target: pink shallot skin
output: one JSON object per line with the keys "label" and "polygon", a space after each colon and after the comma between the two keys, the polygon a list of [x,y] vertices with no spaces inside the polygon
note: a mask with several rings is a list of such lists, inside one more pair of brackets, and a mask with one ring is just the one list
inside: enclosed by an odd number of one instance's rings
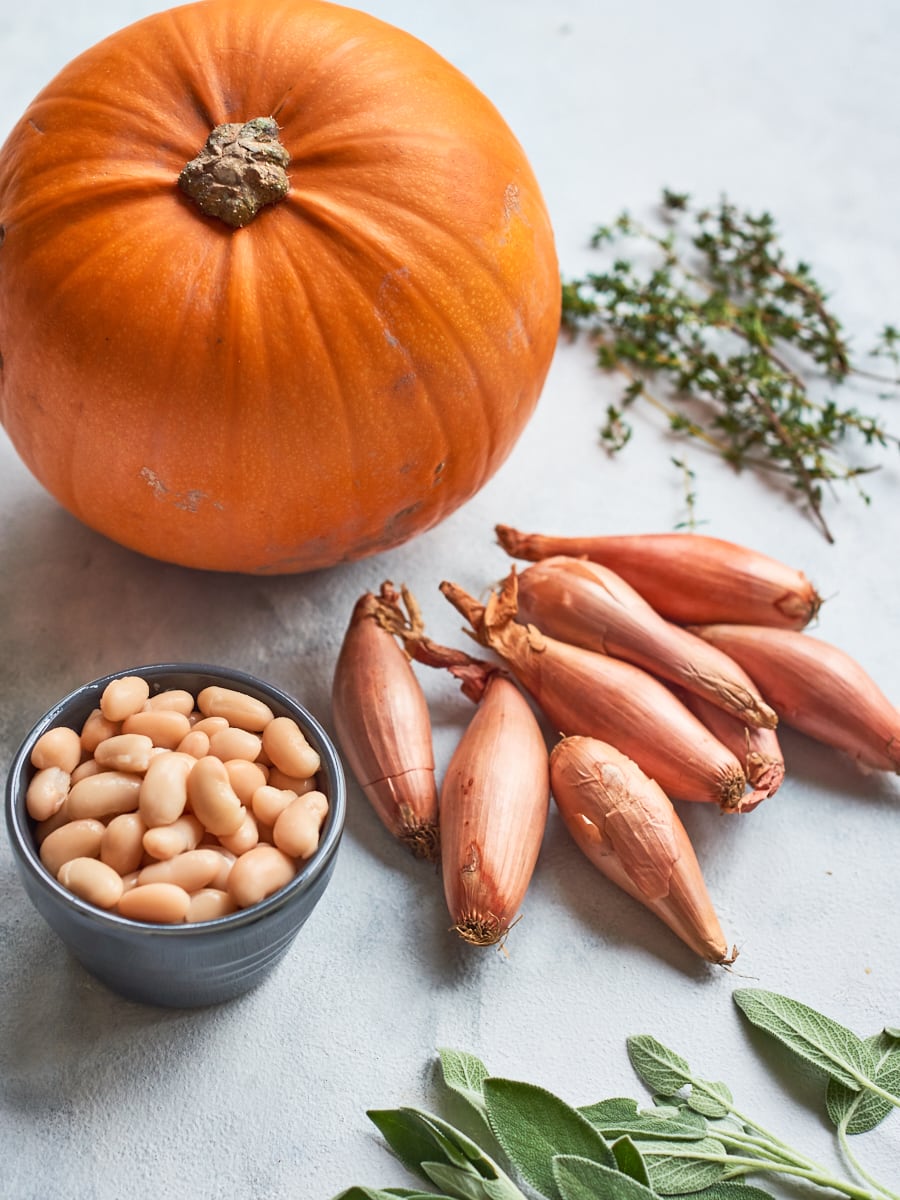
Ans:
{"label": "pink shallot skin", "polygon": [[804,633],[760,627],[718,624],[693,628],[695,633],[726,652],[746,669],[785,723],[819,741],[846,752],[862,768],[900,773],[900,713],[860,664],[842,649]]}
{"label": "pink shallot skin", "polygon": [[662,786],[667,795],[683,800],[718,803],[725,812],[740,812],[748,782],[739,761],[660,681],[632,664],[548,638],[534,627],[517,622],[516,577],[514,571],[484,606],[452,583],[441,583],[441,591],[468,620],[478,640],[498,654],[518,681],[530,692],[554,729],[564,734],[593,736],[617,746]]}
{"label": "pink shallot skin", "polygon": [[658,916],[696,953],[711,963],[729,964],[736,955],[728,947],[690,840],[671,802],[656,782],[646,776],[634,762],[611,746],[591,737],[572,737],[561,740],[551,752],[551,785],[555,801],[570,834],[591,862],[607,877]]}
{"label": "pink shallot skin", "polygon": [[783,782],[785,774],[785,762],[776,729],[751,727],[705,699],[684,689],[675,688],[675,693],[697,718],[712,732],[714,736],[731,750],[742,764],[752,792],[743,798],[740,811],[748,812],[762,801],[774,795]]}
{"label": "pink shallot skin", "polygon": [[720,650],[680,626],[664,619],[633,587],[608,568],[584,559],[556,556],[531,565],[518,575],[519,620],[532,623],[553,638],[628,661],[711,702],[753,727],[775,727],[778,718],[744,670]]}
{"label": "pink shallot skin", "polygon": [[[336,664],[332,692],[332,713],[338,740],[351,771],[385,827],[415,855],[436,862],[439,856],[438,793],[435,779],[431,721],[424,694],[405,651],[378,620],[379,597],[367,592],[356,603]],[[387,596],[394,596],[388,584]]]}
{"label": "pink shallot skin", "polygon": [[729,541],[691,532],[583,537],[556,537],[522,532],[500,524],[495,529],[501,546],[513,557],[536,561],[557,555],[586,558],[612,569],[637,591],[666,619],[680,624],[745,623],[802,629],[816,616],[822,599],[803,573],[767,555]]}
{"label": "pink shallot skin", "polygon": [[485,676],[481,699],[452,756],[441,787],[440,810],[441,859],[445,896],[455,931],[467,942],[489,946],[503,940],[515,920],[534,872],[546,824],[550,801],[549,758],[545,739],[533,711],[516,684],[494,670]]}

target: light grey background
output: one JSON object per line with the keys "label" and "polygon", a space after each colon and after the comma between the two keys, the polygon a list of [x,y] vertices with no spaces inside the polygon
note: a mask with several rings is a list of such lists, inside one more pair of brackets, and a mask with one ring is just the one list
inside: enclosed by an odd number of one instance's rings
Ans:
{"label": "light grey background", "polygon": [[[0,846],[0,1193],[12,1200],[103,1200],[160,1197],[326,1200],[349,1183],[408,1184],[365,1120],[365,1108],[439,1102],[432,1062],[436,1045],[472,1050],[496,1073],[539,1081],[578,1104],[617,1094],[643,1095],[625,1057],[625,1036],[650,1031],[689,1057],[699,1072],[730,1081],[742,1107],[826,1162],[836,1163],[820,1106],[820,1082],[785,1062],[742,1026],[729,998],[735,985],[754,984],[806,999],[865,1035],[900,1017],[897,848],[900,843],[900,786],[894,777],[862,776],[838,756],[786,732],[789,778],[778,795],[747,819],[728,820],[705,806],[682,809],[727,934],[742,950],[733,974],[699,965],[656,919],[617,893],[580,857],[553,813],[538,870],[506,955],[465,947],[449,933],[438,876],[398,853],[355,788],[342,852],[331,888],[283,967],[260,991],[227,1007],[196,1013],[147,1010],[112,997],[73,963],[23,898],[5,841]],[[668,459],[683,452],[696,473],[702,531],[749,544],[803,568],[827,598],[817,632],[857,656],[889,694],[900,697],[897,540],[900,493],[897,454],[868,482],[869,508],[847,491],[827,507],[837,543],[830,547],[778,492],[668,440],[653,416],[640,419],[630,448],[611,463],[595,442],[605,407],[618,392],[595,368],[587,345],[561,342],[538,412],[505,466],[483,492],[443,525],[392,553],[302,578],[263,579],[210,576],[144,560],[97,537],[59,510],[0,439],[0,752],[4,760],[47,705],[82,680],[140,661],[207,658],[257,672],[294,691],[328,724],[332,665],[354,599],[387,577],[417,592],[434,637],[462,644],[458,619],[436,590],[444,577],[480,593],[508,564],[492,538],[496,521],[553,533],[671,530],[685,515],[682,481]],[[748,208],[773,210],[793,253],[814,263],[861,354],[886,320],[900,321],[899,8],[889,0],[749,5],[593,0],[370,1],[360,6],[422,37],[465,71],[498,105],[526,148],[547,195],[565,275],[588,268],[590,232],[625,206],[645,215],[664,184],[713,203],[723,191]],[[5,0],[0,17],[0,137],[54,72],[90,43],[156,7],[141,0]],[[445,764],[470,710],[447,678],[424,678],[434,707],[439,765]],[[856,1149],[886,1184],[900,1182],[900,1119],[895,1115]],[[884,403],[887,420],[900,430],[897,401]]]}

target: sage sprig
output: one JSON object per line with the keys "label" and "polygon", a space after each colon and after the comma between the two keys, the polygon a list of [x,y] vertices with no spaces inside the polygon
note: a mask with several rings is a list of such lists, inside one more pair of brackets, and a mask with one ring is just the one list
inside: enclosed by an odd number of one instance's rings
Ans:
{"label": "sage sprig", "polygon": [[854,377],[895,388],[900,380],[900,329],[885,324],[869,354],[887,365],[883,376],[862,367],[809,264],[788,259],[771,213],[748,213],[724,198],[716,206],[694,207],[687,195],[665,190],[661,202],[662,232],[645,224],[626,211],[594,233],[592,246],[607,253],[598,270],[563,283],[563,325],[573,332],[583,328],[595,338],[599,366],[620,373],[626,380],[619,404],[609,404],[599,438],[608,452],[618,452],[633,436],[627,412],[639,399],[662,411],[672,432],[698,441],[738,470],[746,468],[782,477],[828,540],[833,540],[824,512],[824,490],[839,482],[853,482],[867,502],[859,480],[878,464],[852,460],[851,448],[895,449],[900,442],[879,417],[835,398],[838,387]]}
{"label": "sage sprig", "polygon": [[[884,1054],[881,1047],[863,1039],[839,1023],[798,1001],[761,989],[746,988],[735,991],[732,998],[750,1022],[775,1038],[852,1093],[868,1091],[887,1105],[885,1116],[892,1106],[900,1107],[900,1087],[892,1091],[883,1085],[886,1078],[892,1080],[900,1065],[900,1044],[886,1032],[882,1035],[889,1044]],[[896,1056],[892,1053],[891,1044],[896,1048]]]}
{"label": "sage sprig", "polygon": [[539,1085],[493,1076],[483,1062],[471,1053],[445,1049],[438,1052],[444,1083],[459,1101],[475,1130],[470,1135],[431,1113],[412,1107],[368,1112],[399,1160],[433,1190],[351,1187],[334,1200],[535,1200],[655,1200],[672,1195],[691,1200],[772,1200],[770,1192],[745,1182],[747,1176],[783,1176],[856,1200],[900,1200],[899,1196],[872,1178],[855,1158],[848,1137],[874,1129],[900,1101],[900,1029],[892,1025],[865,1039],[806,1005],[769,991],[743,988],[733,994],[746,1018],[827,1075],[826,1111],[837,1129],[840,1147],[860,1182],[840,1178],[736,1108],[729,1085],[696,1075],[685,1058],[648,1034],[628,1038],[627,1051],[635,1072],[651,1092],[652,1104],[643,1108],[635,1098],[613,1097],[576,1108]]}

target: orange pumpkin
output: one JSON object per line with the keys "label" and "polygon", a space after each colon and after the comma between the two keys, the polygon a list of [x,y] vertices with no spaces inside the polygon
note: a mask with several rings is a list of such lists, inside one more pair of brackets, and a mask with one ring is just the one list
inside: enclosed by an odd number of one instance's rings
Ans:
{"label": "orange pumpkin", "polygon": [[[388,548],[437,523],[480,489],[506,458],[537,403],[557,339],[561,287],[548,214],[523,150],[492,104],[459,72],[416,38],[358,11],[314,0],[208,0],[157,14],[122,30],[75,59],[33,101],[0,152],[0,418],[23,461],[61,504],[94,529],[146,555],[201,568],[275,574],[314,569]],[[215,129],[218,141],[178,183]],[[254,217],[250,191],[272,184]]]}

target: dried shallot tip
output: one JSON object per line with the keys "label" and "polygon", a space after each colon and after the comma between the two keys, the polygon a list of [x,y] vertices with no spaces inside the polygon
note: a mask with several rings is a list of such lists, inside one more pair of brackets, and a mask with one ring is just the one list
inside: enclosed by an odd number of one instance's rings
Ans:
{"label": "dried shallot tip", "polygon": [[487,678],[483,695],[452,756],[441,787],[440,819],[442,870],[446,903],[456,932],[467,942],[479,945],[502,944],[516,918],[533,875],[545,829],[549,806],[549,757],[544,737],[529,703],[512,681],[495,672]]}
{"label": "dried shallot tip", "polygon": [[635,665],[554,639],[517,620],[517,578],[514,570],[484,606],[452,582],[441,583],[441,592],[468,621],[477,640],[494,651],[533,698],[553,728],[563,734],[592,736],[611,743],[634,760],[674,799],[717,803],[725,812],[739,811],[748,785],[740,762],[659,680]]}
{"label": "dried shallot tip", "polygon": [[431,721],[424,694],[407,655],[393,635],[384,628],[377,617],[379,598],[368,592],[356,604],[336,663],[332,692],[332,713],[338,740],[351,771],[386,829],[417,857],[436,862],[439,858],[438,795],[435,779]]}
{"label": "dried shallot tip", "polygon": [[900,773],[900,713],[864,668],[852,656],[836,646],[805,633],[761,627],[719,624],[697,627],[694,631],[742,664],[772,704],[784,723],[820,742],[846,752],[862,769]]}
{"label": "dried shallot tip", "polygon": [[414,600],[404,591],[404,599],[411,618],[406,617],[395,592],[392,596],[384,591],[391,585],[383,585],[376,612],[377,618],[384,629],[400,639],[408,656],[424,665],[447,670],[460,681],[463,693],[476,704],[481,700],[488,677],[499,669],[496,665],[488,664],[458,649],[440,644],[426,636]]}
{"label": "dried shallot tip", "polygon": [[774,729],[750,727],[706,700],[684,689],[674,688],[675,693],[714,736],[733,752],[742,765],[752,792],[744,796],[739,807],[740,812],[748,812],[763,800],[774,795],[783,781],[785,773],[784,759],[778,735]]}
{"label": "dried shallot tip", "polygon": [[731,965],[738,953],[729,950],[690,839],[664,790],[629,758],[610,745],[589,737],[564,738],[554,747],[550,757],[551,785],[554,799],[568,830],[583,853],[602,873],[664,921],[693,951],[712,964]]}
{"label": "dried shallot tip", "polygon": [[817,615],[822,601],[817,591],[802,572],[767,555],[729,541],[691,532],[587,537],[556,537],[524,533],[500,524],[495,528],[500,545],[513,557],[535,562],[558,555],[584,558],[610,568],[631,585],[662,617],[679,624],[744,623],[802,630]]}
{"label": "dried shallot tip", "polygon": [[528,567],[518,575],[518,598],[520,617],[558,640],[626,660],[655,675],[702,696],[752,726],[776,727],[778,718],[744,670],[723,653],[680,626],[664,619],[633,587],[608,567],[583,559],[555,556]]}

